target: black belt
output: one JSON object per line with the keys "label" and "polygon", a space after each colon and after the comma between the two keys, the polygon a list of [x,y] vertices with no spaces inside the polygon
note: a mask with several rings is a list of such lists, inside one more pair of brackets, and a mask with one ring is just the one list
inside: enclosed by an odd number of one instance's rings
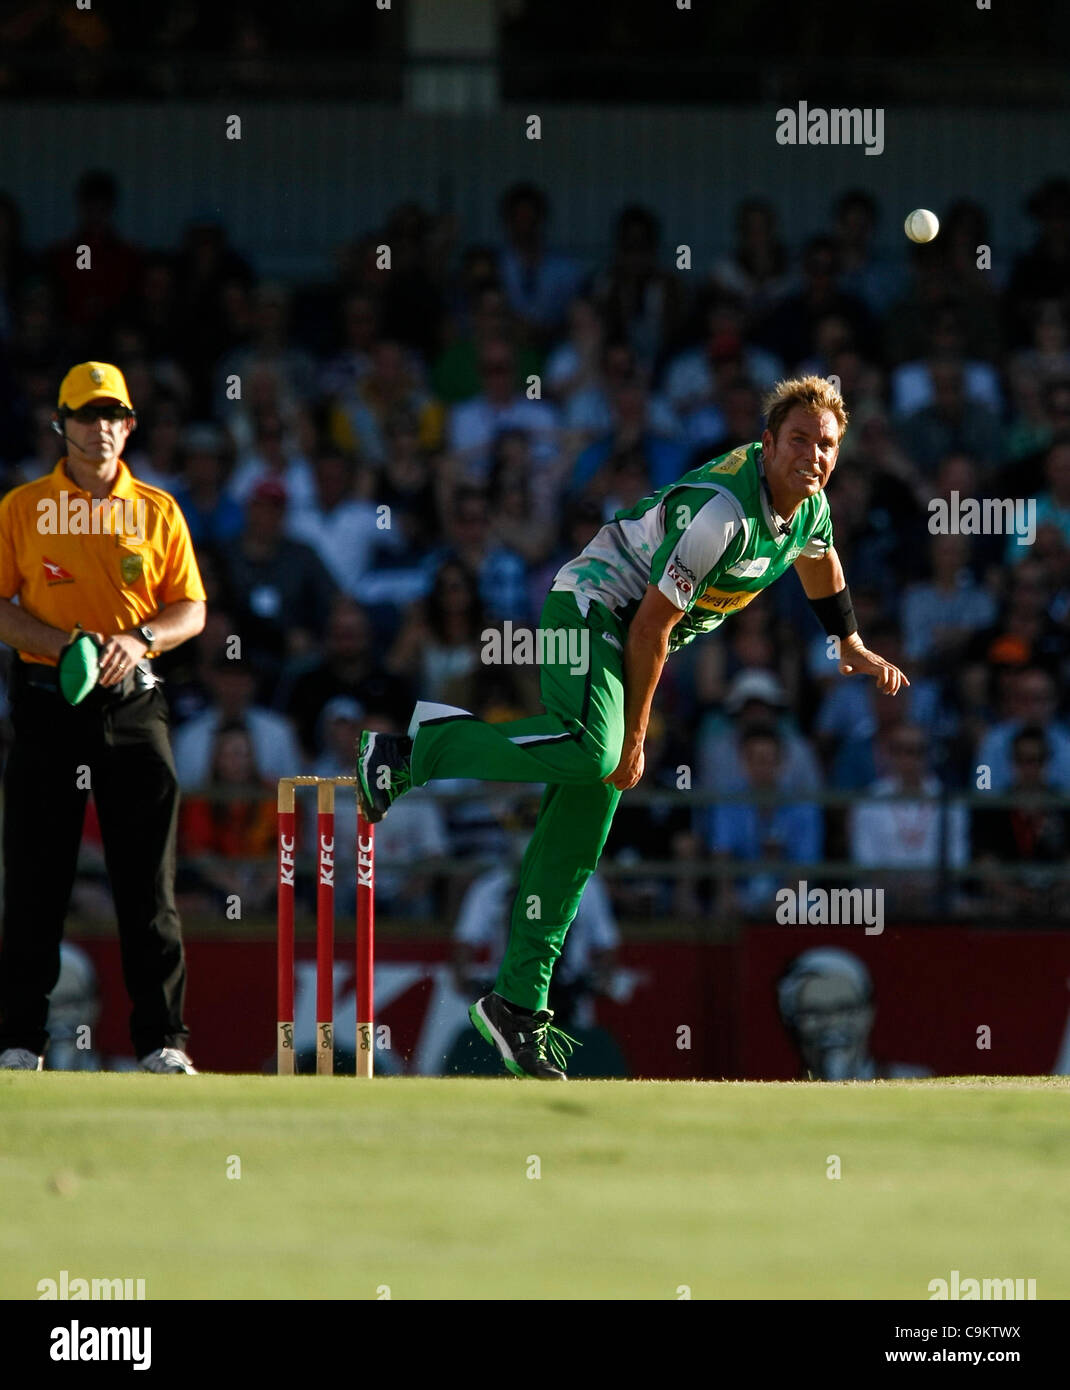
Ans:
{"label": "black belt", "polygon": [[[144,692],[156,683],[156,678],[135,668],[122,677],[120,683],[105,687],[98,684],[85,699],[119,701]],[[15,662],[18,676],[27,688],[46,690],[58,695],[62,694],[59,684],[57,667],[40,663],[29,663],[19,660]]]}

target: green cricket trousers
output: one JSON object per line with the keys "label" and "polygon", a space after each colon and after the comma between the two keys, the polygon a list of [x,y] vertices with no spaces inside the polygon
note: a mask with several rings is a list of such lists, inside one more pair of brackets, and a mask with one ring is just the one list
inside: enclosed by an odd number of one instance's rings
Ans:
{"label": "green cricket trousers", "polygon": [[490,725],[455,707],[419,701],[411,723],[413,784],[420,785],[438,777],[546,784],[535,829],[522,861],[517,894],[513,904],[508,945],[494,989],[509,1002],[534,1011],[546,1008],[552,971],[588,880],[598,863],[621,793],[603,781],[619,764],[624,732],[623,624],[603,605],[566,591],[550,591],[539,622],[540,691],[545,715]]}

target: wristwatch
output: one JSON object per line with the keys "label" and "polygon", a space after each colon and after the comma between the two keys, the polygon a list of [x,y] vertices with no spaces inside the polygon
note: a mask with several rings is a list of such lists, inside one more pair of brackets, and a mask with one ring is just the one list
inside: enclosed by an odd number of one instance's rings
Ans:
{"label": "wristwatch", "polygon": [[152,648],[155,640],[155,634],[153,628],[147,624],[139,625],[135,630],[136,635],[147,644],[147,649],[143,657],[149,657],[154,655]]}

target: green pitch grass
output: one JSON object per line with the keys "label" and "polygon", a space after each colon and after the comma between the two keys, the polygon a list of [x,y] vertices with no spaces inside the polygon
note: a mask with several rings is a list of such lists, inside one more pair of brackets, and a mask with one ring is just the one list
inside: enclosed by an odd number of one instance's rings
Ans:
{"label": "green pitch grass", "polygon": [[[830,1085],[578,1082],[556,1087],[509,1080],[420,1080],[8,1073],[0,1078],[0,1298],[35,1298],[41,1278],[145,1278],[148,1299],[213,1298],[457,1298],[677,1299],[686,1285],[694,1298],[927,1298],[927,1282],[958,1269],[963,1277],[1036,1278],[1038,1299],[1070,1298],[1069,1084],[1061,1078]],[[832,1154],[840,1159],[841,1177],[826,1177]]]}

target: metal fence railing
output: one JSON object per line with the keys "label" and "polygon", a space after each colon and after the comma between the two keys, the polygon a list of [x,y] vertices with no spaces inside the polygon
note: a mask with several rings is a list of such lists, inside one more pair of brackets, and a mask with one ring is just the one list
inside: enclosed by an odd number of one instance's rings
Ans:
{"label": "metal fence railing", "polygon": [[[863,804],[885,806],[930,804],[938,817],[937,849],[925,860],[859,864],[847,851],[807,860],[782,853],[741,858],[715,854],[704,839],[688,855],[668,858],[631,853],[626,856],[603,855],[598,874],[615,885],[651,881],[705,883],[710,887],[762,877],[790,890],[804,882],[811,886],[884,887],[891,894],[923,896],[923,916],[951,918],[972,911],[1004,883],[1043,889],[1052,906],[1038,913],[1058,921],[1066,903],[1065,925],[1070,926],[1070,856],[1048,861],[976,856],[968,850],[962,862],[955,864],[951,846],[953,819],[981,811],[1008,810],[1065,817],[1070,827],[1070,796],[1045,792],[1027,796],[1009,793],[944,791],[938,798],[911,796],[867,797],[864,793],[824,790],[803,795],[768,792],[722,793],[707,789],[680,791],[635,787],[622,805],[650,810],[687,809],[691,826],[702,830],[704,814],[714,807],[740,805],[768,809],[803,804],[820,808],[825,816],[826,840],[845,848],[848,813]],[[522,838],[532,824],[542,790],[515,784],[486,783],[450,793],[426,790],[448,813],[450,807],[475,802],[488,806],[487,825],[498,825]],[[448,880],[467,879],[503,863],[499,849],[483,853],[451,854],[419,863],[420,872]],[[204,789],[199,795],[218,802],[240,799],[274,804],[274,792],[262,788]],[[411,856],[395,856],[387,850],[379,855],[380,870],[414,871]],[[298,848],[298,870],[311,873],[313,852]],[[266,863],[262,857],[241,861],[249,865]]]}
{"label": "metal fence railing", "polygon": [[[597,872],[618,893],[631,887],[661,883],[671,896],[674,885],[704,886],[712,902],[725,885],[761,878],[793,893],[801,884],[828,890],[882,887],[900,905],[892,910],[899,918],[952,919],[994,915],[1070,928],[1070,854],[1044,861],[966,854],[962,863],[954,863],[949,846],[952,814],[1004,809],[1065,817],[1064,836],[1070,827],[1070,796],[1050,793],[1025,796],[1008,793],[946,791],[939,797],[867,797],[864,793],[827,790],[788,796],[774,792],[721,793],[707,788],[683,791],[638,787],[628,792],[621,807],[650,810],[687,809],[689,827],[700,830],[688,854],[668,857],[632,851],[614,855],[612,837]],[[414,861],[411,855],[396,855],[385,844],[376,856],[380,874],[428,876],[446,886],[453,902],[465,882],[509,862],[499,843],[480,849],[501,830],[515,847],[530,834],[542,789],[518,784],[482,783],[444,793],[429,787],[419,795],[434,797],[446,813],[448,829],[477,843],[473,850]],[[784,853],[743,858],[714,853],[702,833],[704,815],[713,807],[739,805],[770,809],[792,804],[820,807],[833,853],[807,860]],[[937,849],[926,862],[860,863],[850,857],[845,830],[849,812],[863,804],[889,806],[930,801],[939,818]],[[263,819],[275,811],[276,789],[260,784],[249,787],[210,787],[185,791],[183,805],[198,799],[220,804],[239,801],[255,807]],[[274,851],[252,855],[189,854],[179,836],[179,871],[222,868],[271,871],[275,858]],[[79,877],[105,877],[100,847],[83,840]],[[311,883],[315,857],[312,837],[298,835],[297,873]],[[1008,900],[1007,887],[1030,890],[1039,906],[1015,908]],[[449,811],[471,802],[484,804],[488,813],[476,823]],[[672,909],[650,909],[644,916],[672,915]],[[346,862],[340,845],[336,861],[340,870]]]}

